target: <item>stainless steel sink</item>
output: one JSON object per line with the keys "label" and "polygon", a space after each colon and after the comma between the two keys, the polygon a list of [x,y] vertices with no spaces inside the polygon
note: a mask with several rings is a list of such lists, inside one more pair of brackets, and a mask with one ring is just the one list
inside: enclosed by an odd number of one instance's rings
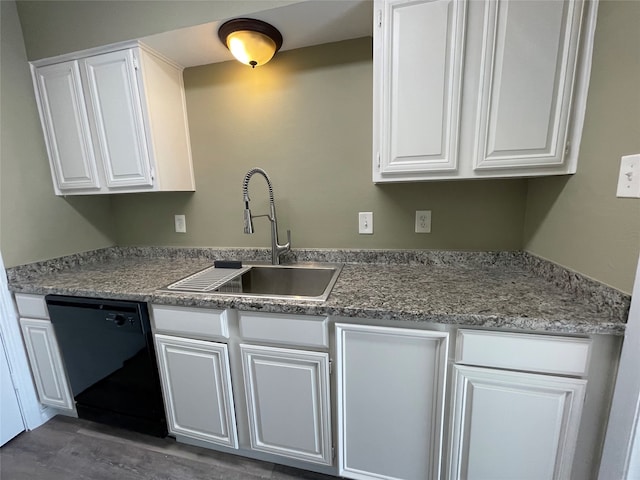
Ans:
{"label": "stainless steel sink", "polygon": [[342,268],[342,264],[312,263],[301,263],[289,265],[246,265],[241,269],[237,270],[216,268],[210,267],[166,287],[163,291],[218,294],[228,296],[236,296],[283,299],[296,299],[310,301],[326,301],[337,280]]}

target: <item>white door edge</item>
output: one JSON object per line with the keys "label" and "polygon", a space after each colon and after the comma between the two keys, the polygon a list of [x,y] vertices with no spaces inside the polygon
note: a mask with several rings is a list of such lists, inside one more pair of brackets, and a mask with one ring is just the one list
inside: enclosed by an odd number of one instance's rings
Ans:
{"label": "white door edge", "polygon": [[613,399],[600,467],[599,478],[604,479],[614,478],[625,480],[631,480],[640,478],[640,377],[637,372],[640,364],[640,257],[639,257],[632,294],[631,306],[627,323]]}
{"label": "white door edge", "polygon": [[10,292],[8,288],[8,284],[2,256],[0,251],[0,331],[3,341],[7,359],[13,374],[13,381],[26,430],[35,429],[56,415],[56,411],[39,403],[31,375],[18,321],[17,311]]}

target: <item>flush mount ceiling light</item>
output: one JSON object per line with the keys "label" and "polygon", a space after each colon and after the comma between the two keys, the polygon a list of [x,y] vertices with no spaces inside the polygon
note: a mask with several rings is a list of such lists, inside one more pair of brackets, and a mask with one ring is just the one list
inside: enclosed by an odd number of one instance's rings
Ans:
{"label": "flush mount ceiling light", "polygon": [[242,63],[254,67],[267,63],[280,48],[282,45],[282,36],[276,28],[269,24],[260,20],[245,18],[239,18],[230,20],[221,25],[218,31],[218,35],[222,43],[229,49],[236,59]]}

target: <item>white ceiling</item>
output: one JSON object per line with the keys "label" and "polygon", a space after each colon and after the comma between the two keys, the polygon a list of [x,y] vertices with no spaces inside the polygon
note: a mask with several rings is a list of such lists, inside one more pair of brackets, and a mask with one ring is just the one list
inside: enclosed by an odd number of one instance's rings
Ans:
{"label": "white ceiling", "polygon": [[[283,41],[282,51],[372,35],[372,0],[307,0],[283,7],[242,15],[246,17],[260,19],[273,25],[282,33]],[[219,21],[158,34],[142,38],[141,41],[184,67],[189,67],[233,60],[232,55],[220,41],[217,34],[219,26],[229,19],[223,19]]]}

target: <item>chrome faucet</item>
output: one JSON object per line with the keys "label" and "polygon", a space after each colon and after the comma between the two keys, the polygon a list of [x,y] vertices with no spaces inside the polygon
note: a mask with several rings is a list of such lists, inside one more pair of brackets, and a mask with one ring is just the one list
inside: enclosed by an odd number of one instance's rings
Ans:
{"label": "chrome faucet", "polygon": [[[244,234],[253,234],[253,227],[252,218],[266,217],[270,220],[271,224],[272,264],[276,265],[280,264],[280,256],[289,251],[291,246],[291,232],[287,229],[287,243],[283,245],[278,244],[278,231],[276,214],[273,190],[271,182],[267,174],[263,169],[257,168],[253,168],[246,173],[243,182],[243,200],[245,204],[244,215]],[[248,193],[248,185],[251,178],[256,173],[261,174],[265,179],[268,185],[269,195],[270,210],[269,214],[259,215],[253,216],[250,211],[249,204],[250,199]]]}

